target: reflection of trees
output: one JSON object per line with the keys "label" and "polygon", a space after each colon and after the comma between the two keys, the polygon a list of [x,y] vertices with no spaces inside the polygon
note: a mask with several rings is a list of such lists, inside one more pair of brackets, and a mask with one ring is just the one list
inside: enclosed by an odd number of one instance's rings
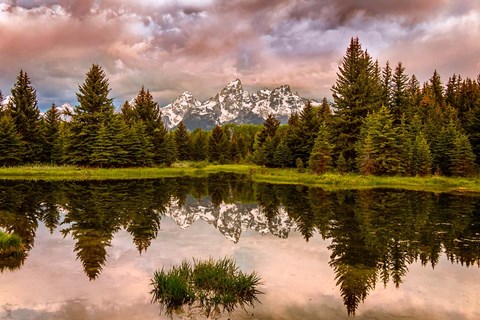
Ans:
{"label": "reflection of trees", "polygon": [[122,218],[119,212],[121,201],[124,197],[128,195],[128,185],[120,186],[113,186],[107,183],[99,182],[93,184],[88,182],[81,183],[70,183],[66,191],[68,200],[66,207],[69,212],[63,223],[69,225],[61,231],[65,236],[70,233],[76,242],[74,250],[77,254],[77,258],[81,260],[86,274],[91,279],[95,279],[101,271],[105,263],[107,254],[106,247],[110,245],[114,233],[120,229]]}
{"label": "reflection of trees", "polygon": [[[332,243],[329,248],[332,252],[330,264],[336,273],[336,279],[349,314],[354,314],[359,304],[375,286],[377,280],[381,280],[385,286],[391,281],[398,288],[408,271],[408,265],[417,260],[424,265],[430,264],[435,268],[444,247],[449,260],[467,265],[480,264],[480,199],[476,197],[457,196],[444,194],[437,195],[430,193],[375,189],[377,190],[327,192],[320,189],[309,189],[305,187],[273,186],[266,185],[261,188],[257,188],[257,192],[266,192],[257,196],[260,206],[273,213],[282,205],[296,222],[298,230],[307,240],[317,232],[326,238],[331,238]],[[265,199],[279,199],[279,203],[272,201],[265,201]]]}
{"label": "reflection of trees", "polygon": [[33,248],[36,230],[38,226],[38,212],[40,211],[42,200],[42,190],[45,186],[45,183],[38,182],[16,181],[0,181],[0,226],[9,233],[16,233],[22,240],[25,252],[6,258],[0,259],[0,270],[10,270],[18,268],[24,263],[29,251]]}
{"label": "reflection of trees", "polygon": [[[443,250],[449,260],[467,266],[480,265],[480,198],[473,196],[390,190],[337,191],[333,192],[302,186],[255,184],[246,177],[229,174],[218,174],[203,178],[184,177],[167,179],[117,181],[80,181],[68,182],[0,181],[0,227],[21,237],[26,247],[26,254],[13,260],[0,262],[0,268],[9,269],[20,266],[33,246],[39,220],[52,232],[62,224],[63,234],[72,236],[75,241],[75,250],[88,276],[93,279],[99,275],[107,259],[107,249],[117,231],[123,228],[132,235],[133,242],[140,253],[146,250],[159,234],[162,216],[169,214],[168,210],[179,210],[176,217],[187,225],[197,219],[202,207],[204,218],[226,236],[238,241],[242,230],[249,228],[262,232],[269,232],[280,237],[287,237],[292,225],[308,240],[318,234],[331,240],[331,265],[336,274],[336,280],[349,313],[354,313],[359,304],[375,286],[377,281],[386,285],[391,282],[398,287],[407,273],[409,265],[414,261],[435,267]],[[208,199],[213,204],[210,209]]]}

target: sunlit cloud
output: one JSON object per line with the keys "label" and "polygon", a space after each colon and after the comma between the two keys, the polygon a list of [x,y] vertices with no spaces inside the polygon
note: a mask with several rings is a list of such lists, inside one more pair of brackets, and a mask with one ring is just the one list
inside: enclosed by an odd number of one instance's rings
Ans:
{"label": "sunlit cloud", "polygon": [[251,90],[288,84],[303,96],[318,98],[331,96],[330,89],[336,78],[339,63],[352,36],[359,36],[361,43],[383,65],[387,60],[394,64],[401,60],[410,74],[415,73],[421,81],[426,81],[437,68],[445,82],[454,72],[474,78],[480,73],[480,2],[472,0],[387,1],[383,0],[357,1],[268,0],[224,1],[207,0],[129,1],[18,0],[0,2],[0,89],[7,95],[20,69],[28,72],[37,91],[41,108],[45,109],[52,103],[75,102],[75,93],[92,63],[98,63],[104,68],[110,80],[111,92],[117,105],[132,98],[142,85],[146,86],[164,106],[184,90],[189,90],[199,99],[208,99],[234,78],[240,78],[247,89]]}

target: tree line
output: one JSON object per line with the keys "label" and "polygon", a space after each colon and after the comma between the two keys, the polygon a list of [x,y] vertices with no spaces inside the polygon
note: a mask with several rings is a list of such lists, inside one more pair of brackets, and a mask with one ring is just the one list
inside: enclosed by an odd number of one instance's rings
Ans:
{"label": "tree line", "polygon": [[32,163],[67,164],[92,167],[169,166],[178,160],[203,161],[226,163],[244,161],[272,167],[296,167],[301,171],[306,169],[319,174],[330,171],[382,175],[427,175],[434,174],[464,176],[475,174],[480,162],[480,74],[477,79],[463,78],[455,73],[444,85],[437,71],[421,86],[415,75],[409,76],[400,61],[393,69],[388,61],[383,68],[362,47],[358,38],[352,38],[338,71],[336,81],[332,88],[333,102],[329,103],[325,97],[318,107],[308,103],[301,113],[292,113],[286,125],[282,125],[273,115],[268,116],[263,125],[219,125],[210,131],[199,129],[189,132],[181,121],[175,130],[168,131],[162,122],[161,109],[148,90],[142,87],[133,101],[123,103],[120,112],[115,112],[106,75],[99,65],[92,65],[77,93],[78,104],[69,115],[70,121],[63,121],[58,107],[54,105],[42,116],[37,105],[36,93],[26,72],[21,71],[11,91],[9,103],[0,109],[0,165],[9,166]]}

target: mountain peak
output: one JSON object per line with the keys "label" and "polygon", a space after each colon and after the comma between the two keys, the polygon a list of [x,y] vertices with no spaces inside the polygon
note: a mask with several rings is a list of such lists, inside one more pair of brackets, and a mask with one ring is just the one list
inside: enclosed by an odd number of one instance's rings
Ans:
{"label": "mountain peak", "polygon": [[190,131],[196,128],[211,129],[217,124],[225,125],[229,123],[244,124],[242,123],[261,124],[270,113],[283,123],[286,123],[292,112],[300,112],[305,106],[305,99],[301,98],[297,93],[292,93],[289,85],[283,85],[272,90],[265,88],[251,95],[247,91],[243,90],[241,80],[235,79],[222,89],[213,97],[202,103],[194,98],[190,92],[185,91],[172,103],[162,109],[162,113],[165,124],[169,129],[173,128],[182,120]]}
{"label": "mountain peak", "polygon": [[226,86],[227,88],[232,87],[241,87],[242,85],[241,81],[238,78],[232,81]]}

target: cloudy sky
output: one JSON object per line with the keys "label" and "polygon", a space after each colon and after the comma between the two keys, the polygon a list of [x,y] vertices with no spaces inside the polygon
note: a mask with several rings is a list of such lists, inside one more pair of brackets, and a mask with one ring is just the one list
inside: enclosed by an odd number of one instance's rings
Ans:
{"label": "cloudy sky", "polygon": [[229,82],[237,78],[241,79],[244,87],[250,91],[287,84],[303,96],[317,98],[331,95],[330,89],[336,78],[339,63],[352,36],[358,36],[362,45],[383,65],[388,59],[392,65],[402,60],[409,74],[415,73],[421,81],[426,81],[437,68],[444,82],[454,73],[475,78],[480,72],[480,1],[476,0],[219,0],[147,0],[139,1],[117,0],[14,0],[0,1],[0,88],[7,96],[20,69],[27,71],[38,94],[40,108],[44,110],[52,103],[76,102],[75,93],[92,63],[98,63],[106,70],[116,105],[133,97],[143,84],[153,93],[155,99],[164,105],[186,90],[191,91],[197,99],[203,100],[213,95]]}

